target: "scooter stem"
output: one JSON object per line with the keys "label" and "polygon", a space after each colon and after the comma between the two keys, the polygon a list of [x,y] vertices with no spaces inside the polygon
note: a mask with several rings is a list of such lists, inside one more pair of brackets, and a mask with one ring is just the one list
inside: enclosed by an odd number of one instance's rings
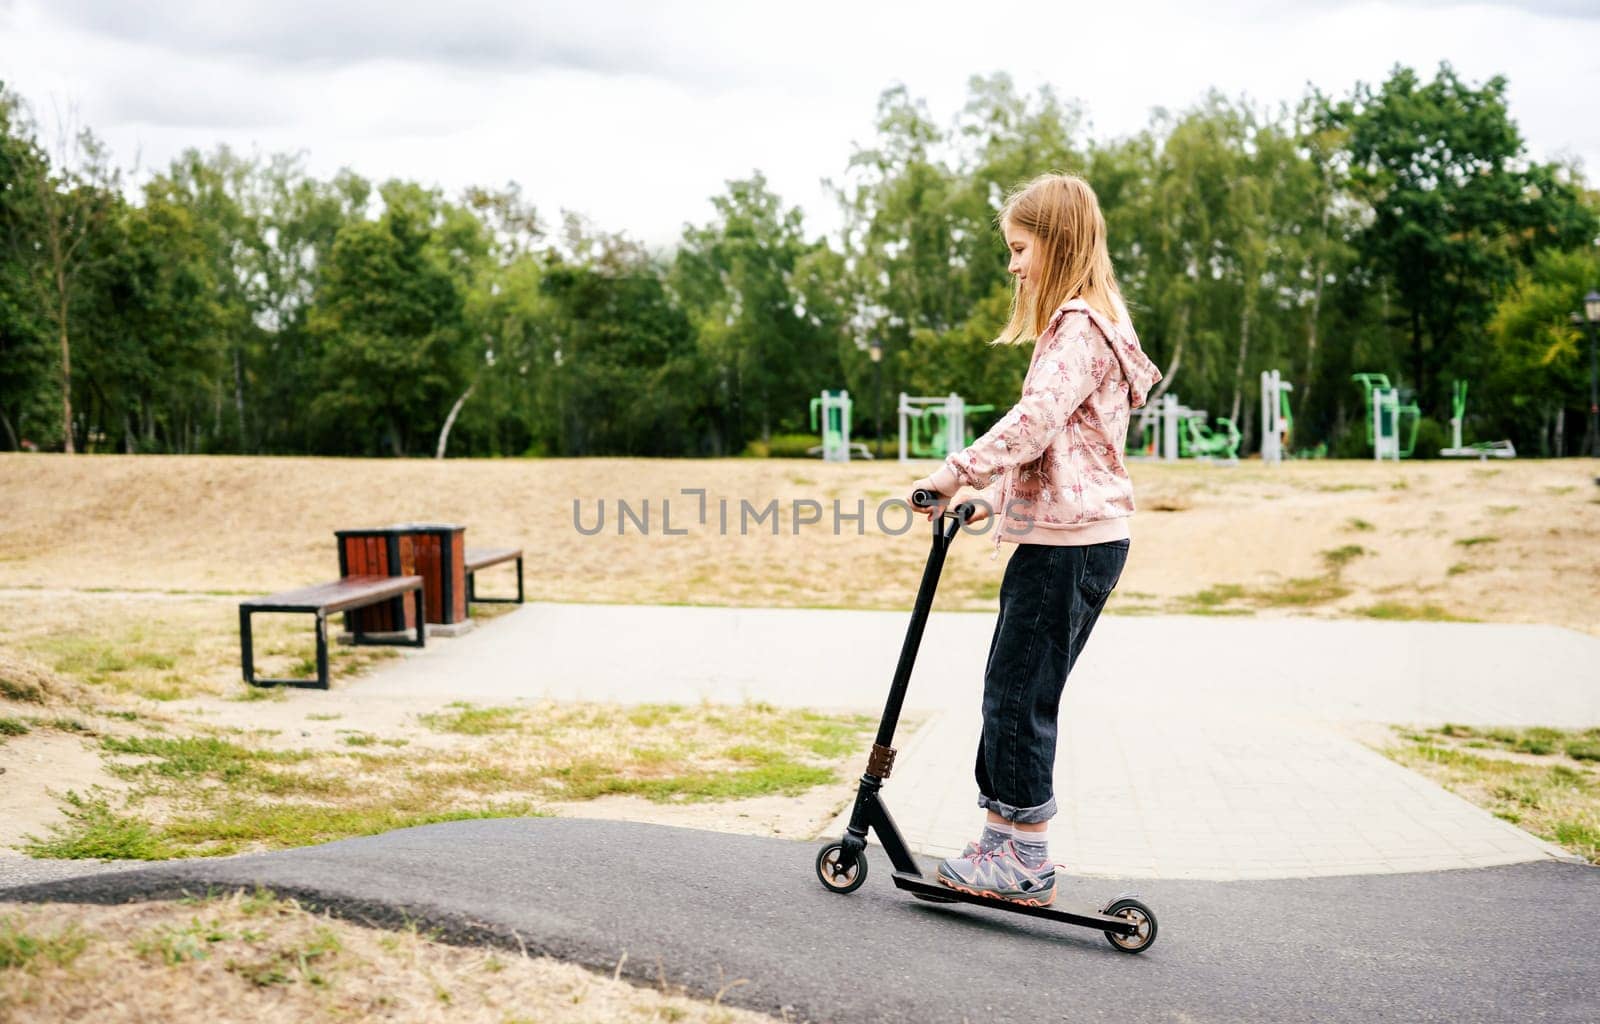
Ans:
{"label": "scooter stem", "polygon": [[[925,568],[877,736],[876,745],[882,748],[890,748],[907,691],[911,674],[947,552],[954,537],[976,511],[972,503],[965,503],[934,518],[933,525],[933,544]],[[913,494],[913,505],[924,509],[934,507],[942,498],[931,492],[919,490]]]}

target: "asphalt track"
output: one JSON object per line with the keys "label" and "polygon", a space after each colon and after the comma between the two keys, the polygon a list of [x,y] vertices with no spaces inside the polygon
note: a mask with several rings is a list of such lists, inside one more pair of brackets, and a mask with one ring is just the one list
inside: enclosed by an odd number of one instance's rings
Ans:
{"label": "asphalt track", "polygon": [[819,844],[626,823],[570,819],[506,819],[447,823],[289,851],[212,861],[185,861],[1,890],[0,900],[114,902],[262,885],[357,921],[390,926],[414,920],[457,942],[492,942],[612,971],[651,985],[663,977],[706,997],[725,989],[724,1001],[795,1019],[830,1021],[1275,1021],[1600,1021],[1593,948],[1600,909],[1600,873],[1589,866],[1548,862],[1463,871],[1240,882],[1066,878],[1058,901],[1091,909],[1123,889],[1137,889],[1158,915],[1161,933],[1153,947],[1137,956],[1116,952],[1100,933],[973,906],[926,904],[894,889],[881,851],[874,849],[866,885],[848,896],[825,892],[814,876],[813,859]]}

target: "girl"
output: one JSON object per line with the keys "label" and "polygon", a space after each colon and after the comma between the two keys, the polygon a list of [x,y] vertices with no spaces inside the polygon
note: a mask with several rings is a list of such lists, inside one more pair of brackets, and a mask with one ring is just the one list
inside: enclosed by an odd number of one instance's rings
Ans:
{"label": "girl", "polygon": [[1048,860],[1047,827],[1057,808],[1052,789],[1058,710],[1067,677],[1128,558],[1133,495],[1122,457],[1131,409],[1140,407],[1161,374],[1141,350],[1108,256],[1105,221],[1090,185],[1074,175],[1050,174],[1036,178],[1009,196],[998,216],[1015,281],[1012,318],[993,344],[1035,343],[1020,401],[984,435],[913,486],[934,490],[948,500],[964,485],[980,488],[977,522],[994,510],[995,555],[1004,540],[1017,544],[1004,573],[998,617],[984,674],[983,731],[975,758],[979,806],[988,809],[982,838],[939,866],[939,882],[961,891],[1042,907],[1054,902],[1056,866]]}

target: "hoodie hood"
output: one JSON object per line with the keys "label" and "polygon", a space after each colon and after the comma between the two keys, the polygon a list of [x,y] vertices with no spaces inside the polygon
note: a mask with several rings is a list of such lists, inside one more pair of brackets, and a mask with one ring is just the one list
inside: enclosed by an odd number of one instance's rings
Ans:
{"label": "hoodie hood", "polygon": [[1113,323],[1096,311],[1081,298],[1074,298],[1063,304],[1057,311],[1058,317],[1069,311],[1077,310],[1085,313],[1106,338],[1112,351],[1119,363],[1129,387],[1130,408],[1136,409],[1145,405],[1151,388],[1162,379],[1162,373],[1144,353],[1125,306],[1120,309],[1121,323]]}

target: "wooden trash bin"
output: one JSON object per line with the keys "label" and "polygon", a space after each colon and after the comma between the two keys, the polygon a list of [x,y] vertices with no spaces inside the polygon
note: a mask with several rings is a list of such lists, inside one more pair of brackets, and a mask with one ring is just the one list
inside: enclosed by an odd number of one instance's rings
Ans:
{"label": "wooden trash bin", "polygon": [[[468,624],[464,526],[453,524],[406,523],[374,528],[336,531],[341,577],[357,575],[421,576],[423,580],[425,621],[430,627],[458,627]],[[359,617],[360,630],[365,633],[406,632],[415,628],[414,611],[408,602],[396,601],[346,614]],[[355,624],[347,616],[347,626]]]}

